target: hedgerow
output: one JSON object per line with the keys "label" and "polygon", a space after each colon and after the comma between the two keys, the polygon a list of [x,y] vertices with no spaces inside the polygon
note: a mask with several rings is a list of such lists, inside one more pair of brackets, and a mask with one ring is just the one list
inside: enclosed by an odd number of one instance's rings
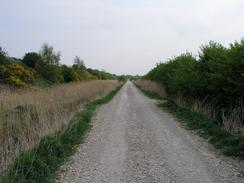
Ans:
{"label": "hedgerow", "polygon": [[[200,52],[198,56],[194,56],[190,53],[186,53],[159,64],[148,73],[145,77],[146,78],[163,84],[170,98],[175,99],[179,97],[183,98],[189,101],[197,100],[212,105],[215,111],[217,119],[221,121],[222,117],[228,115],[243,102],[244,96],[244,39],[239,42],[236,42],[228,47],[225,47],[219,43],[215,42],[211,42],[201,47]],[[243,116],[243,110],[239,112],[240,121],[238,122],[244,125]]]}

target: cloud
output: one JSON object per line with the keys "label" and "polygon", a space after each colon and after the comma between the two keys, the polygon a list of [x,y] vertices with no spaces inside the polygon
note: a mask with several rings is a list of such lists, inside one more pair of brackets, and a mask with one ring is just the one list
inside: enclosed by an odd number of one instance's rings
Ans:
{"label": "cloud", "polygon": [[199,46],[210,40],[216,40],[226,45],[232,41],[242,39],[244,26],[242,23],[244,16],[242,9],[244,2],[240,0],[218,0],[214,1],[206,0],[190,0],[186,1],[174,0],[153,0],[149,1],[143,0],[126,0],[122,1],[108,0],[72,0],[68,1],[64,0],[38,0],[34,1],[28,0],[11,0],[5,1],[1,0],[0,15],[1,27],[0,31],[1,39],[1,45],[8,50],[10,55],[21,57],[28,51],[38,51],[42,43],[46,41],[62,52],[62,62],[71,65],[73,61],[73,56],[78,55],[84,59],[86,64],[90,67],[101,69],[120,74],[144,74],[155,65],[156,62],[167,60],[167,58],[177,55],[187,50],[197,53]]}

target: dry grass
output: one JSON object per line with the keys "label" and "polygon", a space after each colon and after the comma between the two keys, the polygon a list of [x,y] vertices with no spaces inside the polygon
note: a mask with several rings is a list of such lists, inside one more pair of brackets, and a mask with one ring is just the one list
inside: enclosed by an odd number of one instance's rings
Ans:
{"label": "dry grass", "polygon": [[13,161],[20,152],[31,148],[39,142],[40,138],[46,135],[54,133],[67,125],[74,113],[81,109],[84,104],[90,101],[105,95],[114,88],[119,85],[118,81],[111,80],[109,81],[91,81],[59,85],[47,89],[43,89],[34,91],[32,90],[19,93],[7,92],[1,93],[0,102],[0,172],[6,169]]}
{"label": "dry grass", "polygon": [[227,112],[222,110],[217,111],[215,107],[210,103],[204,102],[200,100],[191,98],[185,98],[178,96],[175,100],[176,104],[181,107],[188,108],[195,112],[199,112],[205,114],[210,117],[217,120],[218,119],[219,111],[221,111],[221,115],[219,120],[220,120],[222,124],[224,129],[231,133],[236,133],[240,135],[244,135],[244,107],[242,101],[231,110]]}
{"label": "dry grass", "polygon": [[159,95],[161,97],[167,97],[167,94],[164,88],[162,88],[164,87],[155,82],[147,80],[136,80],[138,81],[134,81],[134,83],[142,88],[143,90],[155,93]]}
{"label": "dry grass", "polygon": [[224,128],[229,131],[233,133],[237,133],[243,135],[244,137],[244,103],[242,102],[240,102],[237,107],[233,108],[227,115],[226,112],[222,112],[222,120]]}
{"label": "dry grass", "polygon": [[206,116],[210,116],[215,119],[217,118],[217,114],[213,105],[209,104],[211,103],[204,102],[200,100],[192,98],[186,98],[179,96],[174,99],[174,100],[177,105],[184,108],[189,108],[193,111],[195,112],[199,112],[208,115]]}
{"label": "dry grass", "polygon": [[[222,122],[223,128],[232,133],[237,133],[241,135],[244,135],[244,103],[240,102],[237,106],[230,111],[226,112],[222,111],[221,119],[219,119],[219,115],[220,113],[212,104],[205,101],[200,100],[192,98],[186,98],[179,96],[174,99],[174,102],[179,106],[184,108],[188,108],[195,112],[199,112],[205,114],[210,117],[214,119],[218,119]],[[143,90],[155,93],[162,97],[166,97],[167,96],[166,92],[163,87],[155,82],[146,80],[139,80],[134,82],[136,85],[140,86]]]}
{"label": "dry grass", "polygon": [[16,91],[14,88],[9,85],[4,84],[0,84],[0,95],[3,95],[5,93],[12,93]]}

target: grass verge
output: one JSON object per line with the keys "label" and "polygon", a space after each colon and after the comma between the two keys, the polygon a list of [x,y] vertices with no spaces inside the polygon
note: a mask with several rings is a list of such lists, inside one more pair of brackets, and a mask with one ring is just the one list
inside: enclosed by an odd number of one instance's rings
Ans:
{"label": "grass verge", "polygon": [[120,89],[123,86],[121,85],[112,91],[105,97],[94,101],[87,104],[84,110],[76,115],[72,120],[68,128],[53,135],[42,138],[40,142],[36,147],[29,151],[20,154],[8,171],[5,175],[0,178],[0,182],[17,183],[33,183],[31,182],[46,183],[55,182],[55,176],[58,169],[65,161],[69,156],[73,154],[75,150],[77,145],[83,142],[86,133],[91,126],[90,122],[92,118],[93,113],[98,106],[109,102],[116,94]]}
{"label": "grass verge", "polygon": [[[210,118],[203,114],[198,112],[194,112],[189,109],[180,107],[175,104],[172,100],[167,100],[166,102],[162,103],[159,104],[159,106],[173,114],[177,119],[187,127],[187,129],[194,130],[198,130],[198,132],[201,136],[205,138],[217,149],[222,153],[229,156],[237,157],[243,159],[244,159],[244,137],[242,136],[232,134],[227,131],[219,126],[218,122]],[[151,98],[158,99],[163,99],[163,98],[152,92],[148,92],[144,90],[140,87],[136,85],[145,95]]]}

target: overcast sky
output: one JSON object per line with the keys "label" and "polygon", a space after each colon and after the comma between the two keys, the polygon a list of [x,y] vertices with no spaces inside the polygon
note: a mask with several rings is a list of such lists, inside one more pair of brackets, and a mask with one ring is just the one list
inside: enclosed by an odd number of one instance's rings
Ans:
{"label": "overcast sky", "polygon": [[75,55],[80,56],[88,67],[105,70],[117,74],[144,74],[152,68],[157,62],[161,62],[186,51],[189,51],[197,54],[199,50],[199,46],[211,40],[217,41],[226,45],[236,40],[240,40],[244,35],[244,0],[130,0],[0,0],[0,45],[5,48],[10,56],[21,57],[27,52],[34,51],[38,51],[43,43],[46,42],[54,46],[56,51],[61,51],[62,57],[61,62],[68,65],[72,65]]}

